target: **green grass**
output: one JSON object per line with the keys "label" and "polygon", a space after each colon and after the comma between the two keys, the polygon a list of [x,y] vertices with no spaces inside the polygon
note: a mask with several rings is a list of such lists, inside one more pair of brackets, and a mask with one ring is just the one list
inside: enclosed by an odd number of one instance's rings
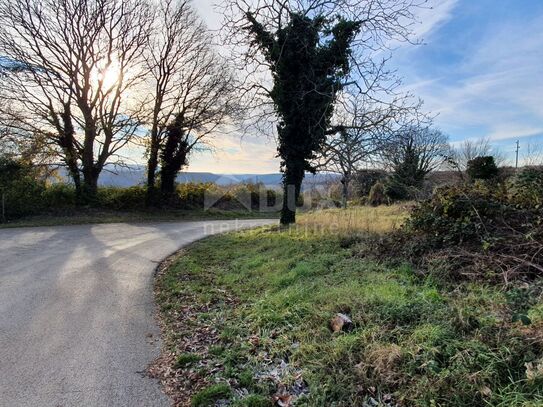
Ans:
{"label": "green grass", "polygon": [[216,384],[198,392],[192,399],[192,406],[197,407],[213,407],[216,401],[221,400],[227,400],[231,398],[232,392],[229,386],[225,384]]}
{"label": "green grass", "polygon": [[177,368],[182,368],[194,365],[196,363],[201,359],[199,355],[190,353],[184,353],[179,355],[178,355],[176,359],[175,366]]}
{"label": "green grass", "polygon": [[30,216],[19,219],[7,221],[6,223],[0,223],[0,229],[4,228],[27,227],[68,225],[88,224],[117,223],[167,222],[171,221],[194,220],[250,219],[257,218],[277,218],[278,214],[269,212],[222,210],[215,209],[205,210],[168,210],[130,211],[119,211],[96,209],[81,209],[67,212],[65,215],[54,214]]}
{"label": "green grass", "polygon": [[[475,283],[449,283],[428,277],[419,276],[409,266],[389,267],[357,256],[357,239],[346,240],[342,233],[319,233],[300,226],[287,229],[270,227],[213,237],[193,245],[157,280],[157,297],[166,326],[166,346],[175,353],[180,340],[178,329],[184,324],[206,324],[217,330],[217,341],[200,355],[208,366],[221,366],[216,372],[200,372],[212,382],[229,382],[232,388],[245,388],[251,396],[234,398],[235,405],[252,405],[251,400],[270,401],[279,384],[266,377],[268,371],[285,360],[289,367],[279,376],[288,391],[298,379],[308,385],[309,393],[299,398],[296,405],[311,406],[359,406],[371,397],[378,400],[387,393],[404,406],[543,406],[543,371],[538,373],[537,368],[543,359],[543,329],[541,297],[525,311],[533,320],[529,327],[512,320],[516,305],[501,287]],[[338,312],[349,314],[356,328],[348,333],[332,333],[328,327],[330,319]],[[179,321],[179,311],[188,304],[199,304],[194,318]],[[533,378],[527,378],[527,363],[532,363]]]}

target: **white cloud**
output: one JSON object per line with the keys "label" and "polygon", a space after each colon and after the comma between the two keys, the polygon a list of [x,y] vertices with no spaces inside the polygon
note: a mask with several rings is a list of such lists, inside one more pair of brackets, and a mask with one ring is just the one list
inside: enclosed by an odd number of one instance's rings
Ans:
{"label": "white cloud", "polygon": [[414,28],[414,33],[417,38],[421,39],[428,40],[432,33],[436,31],[440,26],[452,18],[453,12],[459,1],[460,0],[430,0],[428,4],[424,7],[419,9],[416,14],[419,21]]}
{"label": "white cloud", "polygon": [[439,114],[437,124],[456,137],[464,138],[477,129],[482,133],[477,135],[495,140],[502,140],[539,135],[543,135],[543,106],[540,101],[543,93],[543,60],[541,52],[543,48],[543,18],[536,17],[522,22],[505,24],[498,21],[493,24],[487,35],[474,40],[472,44],[466,44],[462,53],[465,57],[458,62],[444,65],[438,78],[425,76],[423,72],[413,76],[412,85],[405,86],[424,99],[428,109]]}
{"label": "white cloud", "polygon": [[216,30],[216,29],[220,28],[221,20],[221,15],[216,11],[214,6],[216,2],[215,0],[197,0],[193,2],[194,6],[199,13],[210,29]]}
{"label": "white cloud", "polygon": [[[442,59],[438,61],[435,53],[425,53],[425,47],[412,47],[402,46],[395,60],[403,75],[416,68],[418,70],[409,74],[410,83],[404,87],[425,100],[426,108],[439,115],[436,120],[437,125],[450,134],[453,140],[487,137],[499,144],[513,139],[543,135],[543,104],[540,99],[543,92],[543,16],[528,16],[522,21],[492,20],[486,32],[475,27],[447,26],[448,31],[462,33],[465,28],[478,33],[478,36],[460,40],[440,38],[441,44],[432,41],[446,23],[455,24],[455,15],[462,15],[462,0],[430,0],[430,8],[418,10],[417,15],[420,22],[413,26],[416,36],[432,46]],[[214,155],[207,153],[196,156],[190,170],[233,172],[276,172],[280,164],[275,157],[275,144],[264,139],[240,140],[232,136],[217,142],[219,149]],[[222,17],[215,12],[212,5],[217,0],[195,0],[194,4],[211,27],[218,28]],[[420,56],[428,58],[425,65],[415,63]],[[450,61],[446,60],[448,54],[454,54]]]}
{"label": "white cloud", "polygon": [[513,139],[518,139],[535,136],[543,135],[543,127],[528,127],[521,124],[515,126],[514,124],[509,126],[509,128],[505,127],[495,130],[488,135],[488,139],[492,141],[508,140]]}
{"label": "white cloud", "polygon": [[279,171],[279,161],[276,157],[276,147],[273,140],[269,140],[264,137],[245,137],[241,139],[235,135],[223,136],[215,142],[216,147],[215,151],[199,153],[193,156],[188,168],[189,171],[211,171],[221,173],[274,173]]}

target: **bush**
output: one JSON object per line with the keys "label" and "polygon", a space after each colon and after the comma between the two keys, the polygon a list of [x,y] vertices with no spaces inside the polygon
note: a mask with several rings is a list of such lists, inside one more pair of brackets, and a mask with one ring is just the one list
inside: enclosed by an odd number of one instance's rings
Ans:
{"label": "bush", "polygon": [[441,251],[463,274],[479,277],[493,277],[498,275],[506,280],[511,280],[519,276],[542,275],[543,265],[543,212],[535,207],[520,207],[511,202],[508,192],[502,185],[476,183],[470,186],[447,188],[436,191],[432,199],[419,205],[414,211],[407,224],[411,233],[417,235],[431,257],[437,251]]}
{"label": "bush", "polygon": [[139,210],[144,209],[145,205],[146,189],[141,186],[134,186],[126,188],[110,187],[103,187],[98,189],[96,204],[99,207],[114,210]]}
{"label": "bush", "polygon": [[206,194],[211,198],[215,196],[218,200],[220,198],[220,194],[214,183],[186,183],[177,185],[177,195],[175,198],[175,202],[169,202],[180,209],[204,209]]}
{"label": "bush", "polygon": [[385,203],[386,202],[385,189],[384,185],[380,182],[376,182],[373,186],[370,191],[368,199],[368,203],[373,206],[378,206]]}
{"label": "bush", "polygon": [[512,202],[524,208],[535,207],[540,207],[543,202],[543,168],[530,167],[522,170],[509,181],[509,194]]}
{"label": "bush", "polygon": [[45,183],[39,180],[36,173],[31,165],[26,164],[21,161],[5,158],[0,158],[0,186],[4,199],[4,207],[5,215],[7,219],[37,214],[42,211],[44,207],[41,196],[45,188]]}
{"label": "bush", "polygon": [[203,209],[207,206],[219,209],[228,210],[256,210],[263,209],[275,206],[278,199],[278,195],[275,191],[265,189],[264,185],[259,183],[255,184],[251,183],[222,187],[212,183],[186,183],[177,186],[178,195],[168,202],[169,205],[180,209]]}
{"label": "bush", "polygon": [[240,209],[245,209],[258,210],[261,204],[264,206],[266,203],[267,198],[263,194],[261,197],[261,193],[265,192],[263,184],[256,184],[249,183],[237,185],[233,188],[228,195],[231,197],[230,200],[231,203],[236,206]]}
{"label": "bush", "polygon": [[446,265],[447,272],[477,279],[509,281],[520,278],[531,278],[543,275],[543,217],[543,211],[537,206],[520,206],[511,200],[517,195],[512,195],[505,184],[478,181],[472,184],[439,188],[434,193],[432,198],[419,204],[413,210],[410,217],[401,231],[368,243],[363,254],[380,258],[394,258],[406,260],[423,271],[429,271],[433,264]]}
{"label": "bush", "polygon": [[467,165],[467,174],[471,180],[475,180],[479,179],[486,180],[492,179],[498,176],[499,171],[492,156],[485,156],[483,157],[477,157],[469,161]]}
{"label": "bush", "polygon": [[377,182],[382,181],[386,178],[386,172],[379,170],[359,170],[355,175],[353,179],[353,195],[357,197],[366,197],[370,194],[371,189]]}
{"label": "bush", "polygon": [[[6,204],[6,218],[14,218],[43,213],[53,213],[70,209],[76,209],[78,205],[77,195],[74,187],[69,184],[59,183],[48,186],[40,178],[31,166],[24,165],[18,161],[0,158],[0,188],[3,188]],[[177,193],[163,199],[162,203],[163,209],[196,210],[202,210],[210,207],[225,210],[274,210],[275,205],[281,201],[281,194],[273,190],[265,188],[263,184],[243,184],[226,187],[221,187],[211,183],[187,183],[177,185]],[[146,186],[134,186],[132,187],[99,187],[96,196],[89,205],[93,207],[115,211],[140,211],[146,209]]]}
{"label": "bush", "polygon": [[42,196],[42,201],[45,208],[55,209],[68,208],[74,207],[77,203],[77,199],[76,192],[74,187],[70,185],[61,183],[57,183],[49,186],[43,191]]}
{"label": "bush", "polygon": [[389,178],[384,185],[384,193],[390,200],[395,201],[402,201],[411,199],[410,194],[408,187],[398,181],[394,178]]}
{"label": "bush", "polygon": [[476,184],[472,186],[464,186],[448,187],[437,189],[431,199],[418,205],[414,210],[408,224],[413,231],[424,233],[433,236],[437,246],[444,247],[448,245],[476,241],[481,243],[488,231],[486,225],[498,219],[510,216],[513,209],[498,198],[494,189],[482,184]]}

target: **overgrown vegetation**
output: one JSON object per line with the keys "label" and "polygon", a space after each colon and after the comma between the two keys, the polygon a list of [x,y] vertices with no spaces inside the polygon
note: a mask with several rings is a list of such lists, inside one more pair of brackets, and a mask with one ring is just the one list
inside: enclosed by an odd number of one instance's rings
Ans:
{"label": "overgrown vegetation", "polygon": [[[15,160],[5,157],[0,156],[0,193],[2,202],[0,202],[0,221],[4,221],[3,217],[7,218],[21,216],[35,211],[36,201],[35,197],[40,195],[44,187],[44,183],[39,181],[36,173],[32,167],[21,160]],[[12,202],[17,204],[10,205]]]}
{"label": "overgrown vegetation", "polygon": [[242,216],[246,213],[259,210],[252,215],[264,217],[279,210],[277,206],[281,201],[281,194],[260,184],[241,184],[228,187],[209,183],[189,183],[177,185],[175,191],[160,207],[146,209],[146,186],[120,187],[99,187],[92,201],[82,206],[76,190],[72,185],[60,183],[49,184],[34,167],[18,160],[4,158],[0,160],[0,192],[4,197],[5,221],[11,221],[34,216],[69,216],[82,215],[86,216],[103,214],[105,220],[110,217],[121,219],[126,218],[126,213],[139,213],[144,219],[146,214],[162,214],[174,216],[191,211],[205,217],[204,210],[209,210],[215,217],[222,211]]}
{"label": "overgrown vegetation", "polygon": [[468,184],[441,188],[436,191],[431,199],[421,203],[417,206],[404,229],[371,245],[368,252],[379,253],[381,258],[403,258],[424,270],[431,267],[436,262],[447,264],[453,277],[462,276],[473,279],[500,280],[507,283],[515,279],[530,279],[543,276],[543,230],[542,226],[543,214],[538,193],[541,187],[541,170],[527,168],[518,173],[515,177],[503,182],[492,180],[485,181],[481,180]]}
{"label": "overgrown vegetation", "polygon": [[[158,301],[163,315],[166,349],[162,367],[153,369],[176,399],[177,406],[200,402],[200,392],[218,385],[232,389],[221,405],[372,406],[537,406],[543,404],[543,284],[535,279],[529,286],[522,283],[505,286],[483,279],[453,280],[442,262],[429,263],[425,273],[401,259],[395,265],[368,257],[367,232],[388,232],[396,226],[386,218],[401,216],[391,208],[375,208],[375,218],[364,222],[358,219],[368,215],[367,208],[356,214],[356,224],[351,223],[349,211],[336,211],[304,215],[300,225],[286,229],[272,227],[211,238],[195,244],[161,272],[156,287]],[[331,332],[329,322],[339,312],[352,318],[353,328],[345,332]],[[200,360],[195,365],[166,370],[179,355],[194,352]],[[351,226],[336,229],[324,228],[338,223]]]}
{"label": "overgrown vegetation", "polygon": [[314,232],[319,232],[338,233],[344,236],[357,235],[361,233],[381,233],[388,232],[399,229],[407,218],[407,209],[413,204],[404,204],[400,205],[394,205],[373,207],[363,206],[352,207],[348,210],[340,209],[317,210],[308,212],[303,214],[298,221],[299,229]]}

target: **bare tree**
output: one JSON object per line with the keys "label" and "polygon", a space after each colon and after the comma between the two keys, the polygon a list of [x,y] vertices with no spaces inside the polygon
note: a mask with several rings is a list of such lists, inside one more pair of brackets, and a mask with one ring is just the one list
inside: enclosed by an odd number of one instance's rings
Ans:
{"label": "bare tree", "polygon": [[282,165],[285,202],[282,209],[281,223],[286,224],[295,222],[295,208],[305,171],[314,171],[311,162],[322,148],[331,124],[331,119],[337,94],[348,86],[356,87],[361,93],[380,85],[384,61],[375,61],[375,51],[385,49],[393,41],[409,39],[414,18],[413,9],[426,1],[408,0],[232,0],[224,2],[223,10],[225,17],[224,31],[226,43],[232,47],[234,58],[246,74],[244,84],[240,90],[249,100],[259,127],[264,123],[276,128],[279,155],[282,159]]}
{"label": "bare tree", "polygon": [[397,132],[393,136],[380,151],[380,157],[386,169],[392,172],[395,180],[403,186],[417,188],[421,186],[427,174],[437,169],[447,160],[450,155],[450,147],[448,143],[448,137],[439,130],[423,125],[425,126],[409,126]]}
{"label": "bare tree", "polygon": [[5,0],[0,3],[0,52],[14,62],[14,68],[2,78],[4,94],[16,113],[13,117],[17,122],[16,127],[33,134],[45,136],[54,146],[69,171],[79,192],[81,185],[91,196],[96,193],[98,178],[105,165],[128,143],[137,131],[139,107],[131,104],[144,73],[142,62],[143,54],[150,33],[151,7],[143,0],[45,0],[38,2],[31,0]]}
{"label": "bare tree", "polygon": [[494,148],[488,138],[481,138],[476,140],[465,140],[456,148],[452,151],[451,162],[452,166],[461,171],[466,171],[468,164],[468,162],[478,157],[493,156],[497,166],[503,165],[507,159],[499,149]]}
{"label": "bare tree", "polygon": [[0,117],[0,156],[4,156],[14,154],[18,149],[18,142],[20,139],[16,137],[11,128],[11,125]]}
{"label": "bare tree", "polygon": [[420,103],[412,103],[409,95],[399,95],[391,99],[386,103],[365,94],[356,93],[343,95],[337,108],[334,120],[335,124],[330,131],[316,167],[320,170],[341,174],[342,192],[342,204],[345,209],[347,205],[350,184],[355,174],[364,166],[373,165],[380,151],[393,136],[398,127],[416,116]]}
{"label": "bare tree", "polygon": [[[54,173],[56,169],[55,164],[56,154],[46,137],[40,134],[34,134],[18,129],[17,122],[13,117],[13,113],[6,101],[0,98],[0,157],[16,159],[28,166],[35,166],[34,173],[39,176],[45,178]],[[3,112],[11,112],[4,116]]]}
{"label": "bare tree", "polygon": [[528,166],[538,166],[543,164],[543,145],[539,143],[528,143],[523,151],[522,158],[523,165]]}
{"label": "bare tree", "polygon": [[169,193],[173,192],[176,175],[183,166],[187,164],[189,155],[195,148],[211,143],[212,138],[218,133],[237,112],[235,101],[233,97],[234,81],[225,63],[213,49],[212,38],[206,27],[196,14],[188,0],[165,0],[159,4],[146,56],[147,65],[151,74],[147,84],[153,89],[151,98],[146,105],[149,131],[148,156],[147,202],[151,203],[154,195],[156,174],[160,158],[161,164],[161,192]]}

